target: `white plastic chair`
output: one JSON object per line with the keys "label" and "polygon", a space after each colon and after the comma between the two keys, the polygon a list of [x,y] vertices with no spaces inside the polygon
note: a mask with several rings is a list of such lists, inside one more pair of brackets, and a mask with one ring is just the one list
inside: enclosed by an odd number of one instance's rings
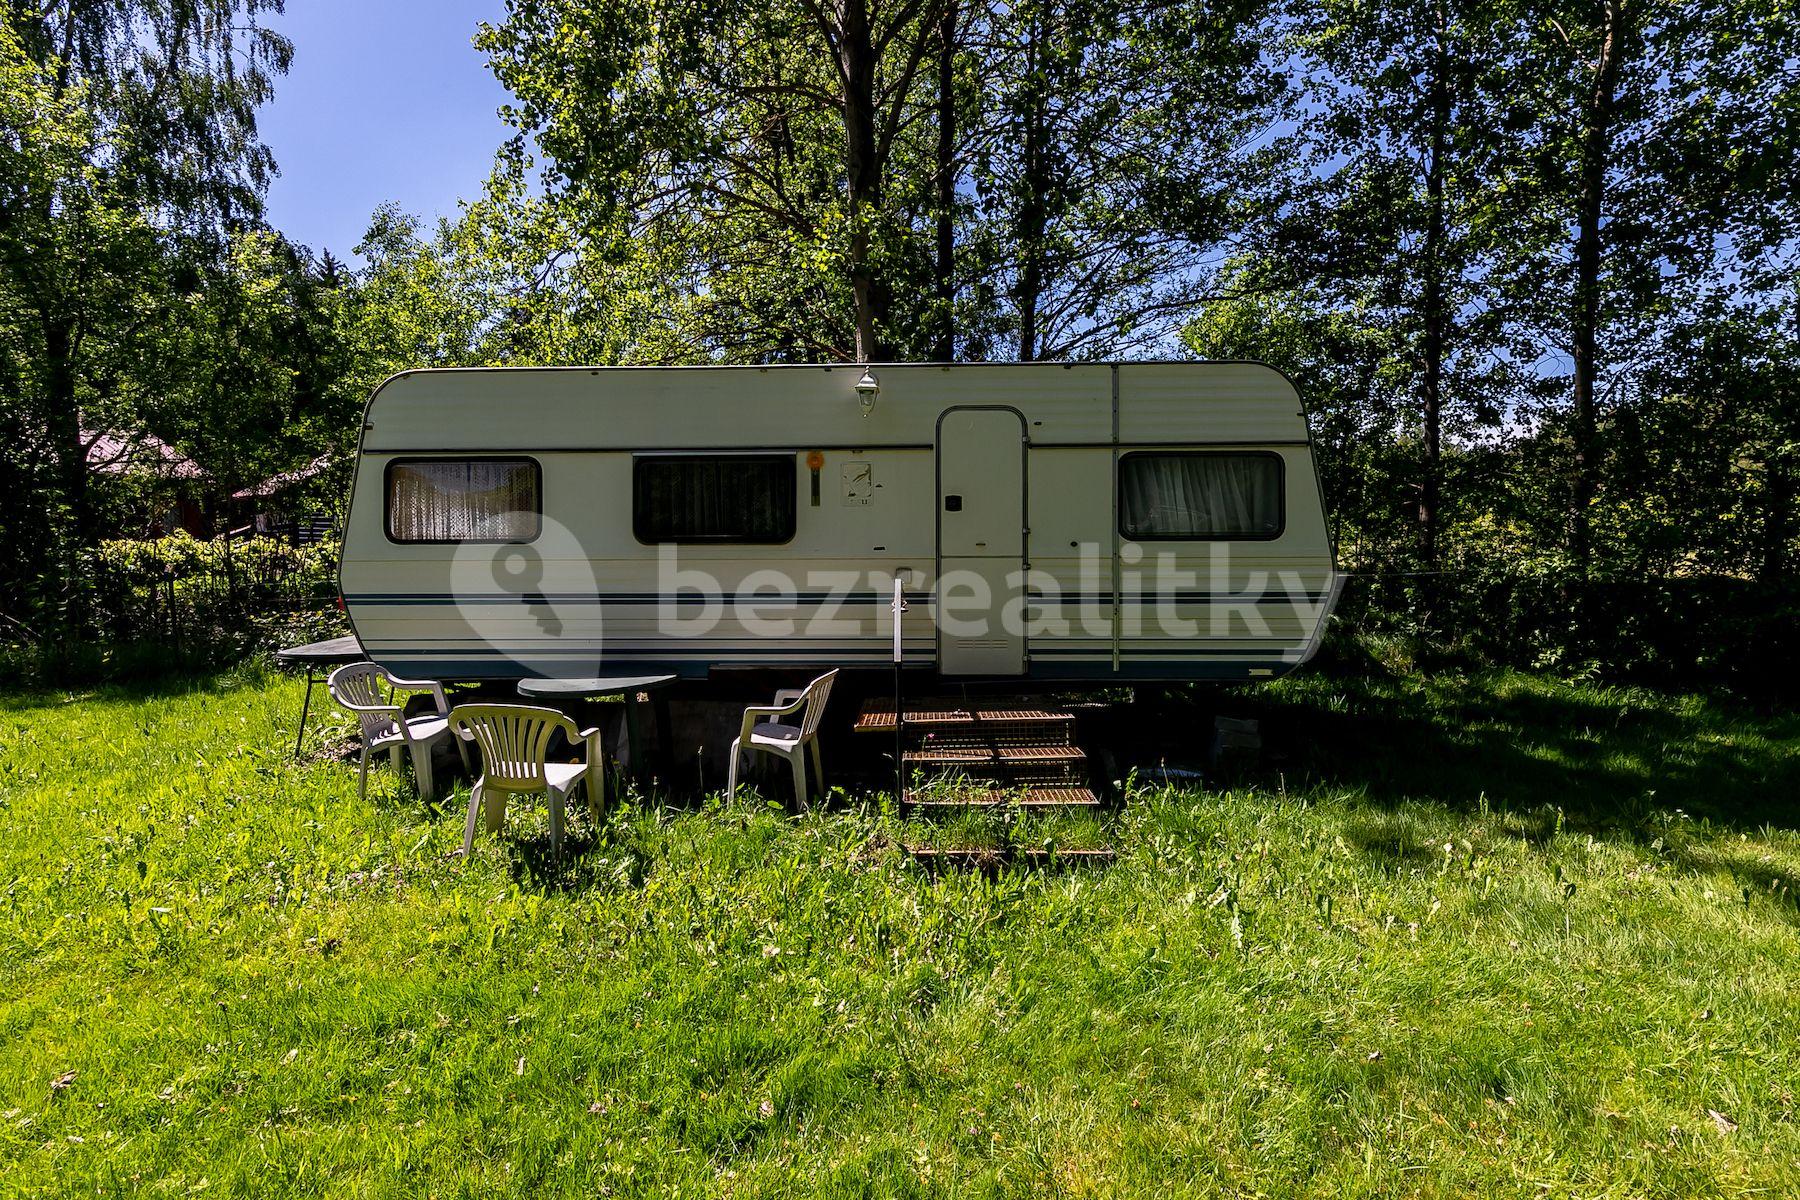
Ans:
{"label": "white plastic chair", "polygon": [[[746,749],[786,758],[792,768],[797,802],[803,807],[808,805],[809,798],[806,762],[809,752],[820,797],[825,797],[822,763],[817,730],[837,673],[833,670],[809,683],[803,690],[785,689],[777,692],[773,706],[752,706],[745,710],[739,737],[731,744],[727,799],[735,798],[740,755]],[[800,713],[798,723],[783,723],[780,718]]]}
{"label": "white plastic chair", "polygon": [[[518,793],[544,793],[549,800],[552,856],[560,856],[565,802],[577,784],[586,781],[591,814],[597,827],[604,809],[604,762],[600,728],[578,730],[576,723],[556,709],[512,704],[458,705],[450,714],[450,725],[458,736],[474,739],[482,753],[482,774],[472,790],[466,821],[463,851],[465,858],[472,852],[478,814],[485,808],[488,832],[497,833],[503,825],[507,797]],[[554,734],[561,730],[572,743],[585,742],[585,761],[578,763],[553,763],[546,760]]]}
{"label": "white plastic chair", "polygon": [[[356,714],[363,734],[359,776],[359,798],[366,800],[367,774],[372,752],[387,749],[393,766],[398,770],[402,746],[408,751],[421,797],[429,799],[435,794],[430,754],[436,743],[449,735],[447,699],[442,685],[435,681],[397,679],[383,668],[367,661],[340,666],[328,678],[328,688],[336,704]],[[397,693],[405,691],[430,691],[435,699],[435,714],[407,718]],[[455,742],[465,770],[470,766],[466,748],[459,738]]]}

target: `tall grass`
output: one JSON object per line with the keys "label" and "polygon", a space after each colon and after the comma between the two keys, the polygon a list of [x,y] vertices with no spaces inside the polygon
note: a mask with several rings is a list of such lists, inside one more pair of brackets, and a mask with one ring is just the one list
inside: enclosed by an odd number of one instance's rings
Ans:
{"label": "tall grass", "polygon": [[1779,1195],[1800,1191],[1800,1050],[1800,846],[1786,798],[1748,793],[1791,783],[1800,736],[1791,717],[1760,716],[1689,697],[1578,688],[1513,674],[1301,680],[1240,698],[1264,718],[1275,766],[1222,791],[1133,790],[1103,833],[1120,857],[1105,870],[925,871],[900,849],[909,832],[876,797],[793,818],[758,804],[617,808],[601,831],[577,825],[565,864],[550,863],[541,812],[459,860],[461,794],[431,812],[384,772],[360,804],[351,770],[283,757],[298,686],[252,671],[154,688],[11,697],[0,714],[0,1191],[26,1195],[1320,1195]]}

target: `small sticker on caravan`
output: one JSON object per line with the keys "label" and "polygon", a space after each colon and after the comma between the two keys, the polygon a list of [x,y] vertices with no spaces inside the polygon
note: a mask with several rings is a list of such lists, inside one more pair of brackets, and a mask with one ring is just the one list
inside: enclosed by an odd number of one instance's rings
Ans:
{"label": "small sticker on caravan", "polygon": [[844,463],[842,470],[842,486],[843,504],[847,506],[866,506],[871,504],[874,487],[872,469],[872,464],[867,461],[852,460]]}

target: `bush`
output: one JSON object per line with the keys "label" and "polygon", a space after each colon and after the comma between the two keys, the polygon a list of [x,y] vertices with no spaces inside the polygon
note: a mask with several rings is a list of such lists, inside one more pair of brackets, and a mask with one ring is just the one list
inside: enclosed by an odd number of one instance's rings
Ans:
{"label": "bush", "polygon": [[1669,685],[1723,686],[1752,696],[1773,696],[1800,674],[1800,592],[1731,577],[1706,575],[1647,578],[1594,577],[1584,580],[1558,566],[1513,560],[1436,574],[1350,576],[1338,613],[1340,626],[1351,634],[1408,638],[1420,646],[1412,653],[1423,662],[1435,653],[1555,672],[1566,677],[1586,676]]}
{"label": "bush", "polygon": [[201,541],[181,533],[157,539],[107,541],[79,556],[60,630],[9,627],[0,676],[43,682],[104,679],[224,666],[256,651],[348,632],[336,602],[337,542],[329,541],[297,547],[271,537]]}

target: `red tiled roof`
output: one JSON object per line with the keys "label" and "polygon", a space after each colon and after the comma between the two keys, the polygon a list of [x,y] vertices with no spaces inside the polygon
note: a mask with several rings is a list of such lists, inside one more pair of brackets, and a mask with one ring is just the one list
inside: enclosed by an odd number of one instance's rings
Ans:
{"label": "red tiled roof", "polygon": [[174,480],[193,480],[205,478],[207,473],[190,458],[150,433],[108,431],[90,436],[85,460],[90,470],[100,474],[119,475],[141,473]]}

